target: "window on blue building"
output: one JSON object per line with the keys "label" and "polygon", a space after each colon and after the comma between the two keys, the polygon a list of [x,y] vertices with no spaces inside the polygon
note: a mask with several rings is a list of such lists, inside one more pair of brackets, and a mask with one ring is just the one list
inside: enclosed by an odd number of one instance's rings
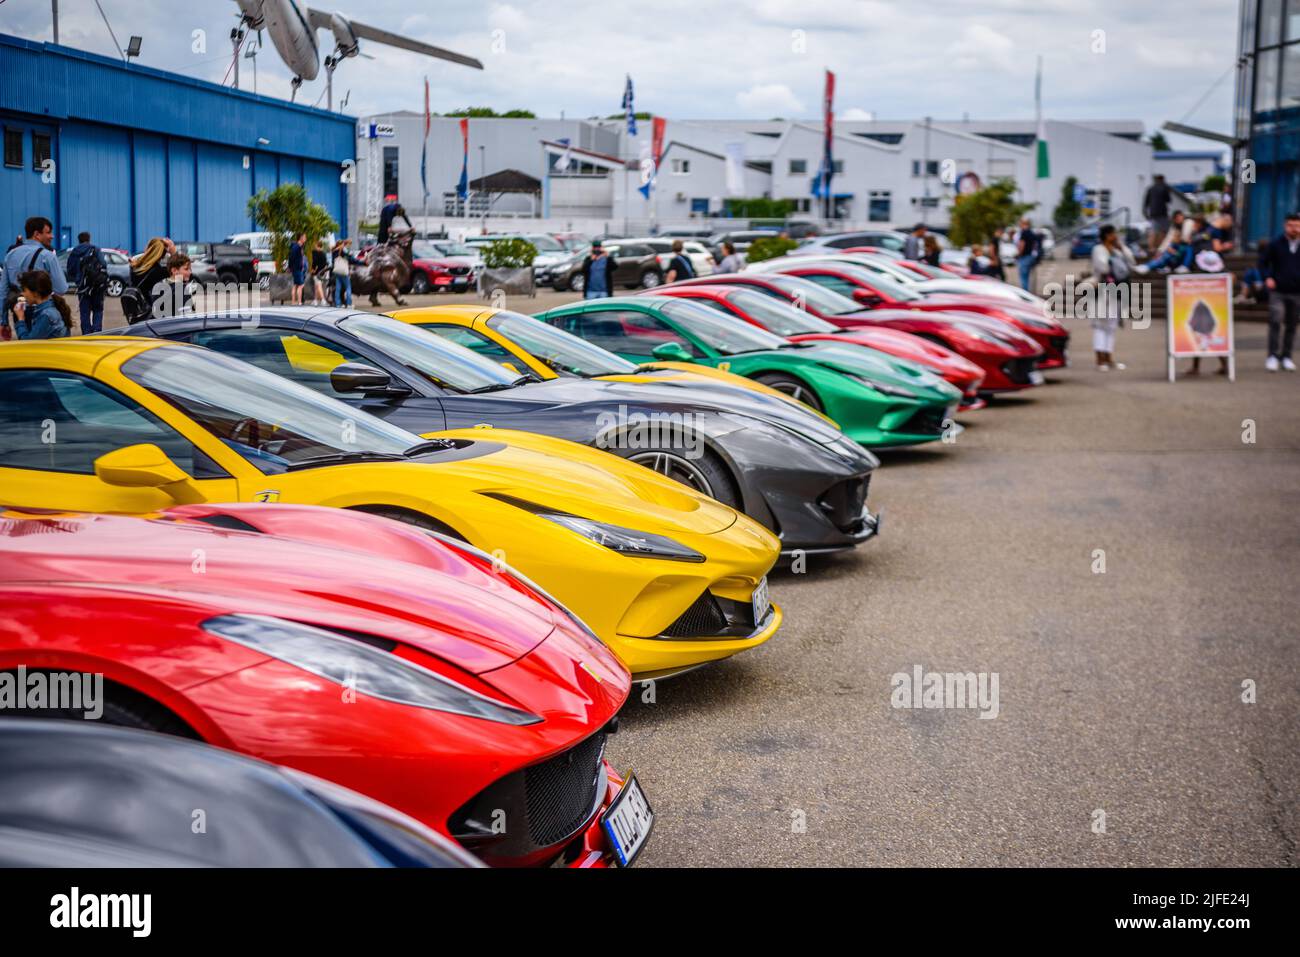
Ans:
{"label": "window on blue building", "polygon": [[12,168],[21,168],[23,164],[23,130],[5,127],[4,132],[4,166]]}

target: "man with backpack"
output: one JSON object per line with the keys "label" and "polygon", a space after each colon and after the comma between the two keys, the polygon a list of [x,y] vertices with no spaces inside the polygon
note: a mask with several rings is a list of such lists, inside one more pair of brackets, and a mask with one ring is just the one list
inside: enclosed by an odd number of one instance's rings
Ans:
{"label": "man with backpack", "polygon": [[52,222],[45,217],[35,216],[26,219],[24,232],[26,238],[7,252],[3,264],[3,275],[0,279],[0,338],[7,339],[11,337],[10,316],[19,295],[19,277],[25,273],[34,270],[44,271],[50,274],[53,294],[61,295],[67,292],[68,287],[62,268],[52,247],[53,237]]}
{"label": "man with backpack", "polygon": [[90,242],[90,233],[82,231],[78,237],[78,244],[70,253],[67,260],[67,280],[76,284],[80,319],[80,330],[82,335],[89,335],[102,329],[105,293],[109,277],[102,251]]}

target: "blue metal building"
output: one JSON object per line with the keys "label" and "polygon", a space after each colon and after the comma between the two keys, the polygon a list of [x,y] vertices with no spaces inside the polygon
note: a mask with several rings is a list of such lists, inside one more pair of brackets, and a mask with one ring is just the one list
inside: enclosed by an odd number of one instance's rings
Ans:
{"label": "blue metal building", "polygon": [[0,238],[18,236],[28,215],[45,215],[53,221],[59,248],[74,245],[77,232],[89,230],[97,244],[138,252],[152,235],[165,235],[177,240],[217,241],[232,233],[256,229],[245,208],[250,195],[285,182],[303,183],[312,199],[326,207],[346,232],[348,204],[347,187],[341,180],[344,161],[355,159],[355,119],[65,47],[0,35],[0,122],[3,127],[3,164],[0,168]]}

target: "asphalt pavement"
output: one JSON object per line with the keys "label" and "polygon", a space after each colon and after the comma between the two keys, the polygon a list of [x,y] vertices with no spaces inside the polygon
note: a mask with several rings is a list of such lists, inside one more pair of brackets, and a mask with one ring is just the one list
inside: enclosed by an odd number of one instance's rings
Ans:
{"label": "asphalt pavement", "polygon": [[[636,771],[659,818],[642,860],[645,865],[1148,865],[1225,866],[1296,865],[1300,779],[1300,375],[1264,372],[1264,326],[1238,327],[1238,382],[1207,374],[1171,385],[1164,379],[1164,324],[1120,333],[1118,352],[1128,371],[1103,374],[1089,368],[1087,322],[1071,322],[1077,363],[1040,388],[961,418],[967,429],[952,443],[884,454],[869,499],[885,516],[883,536],[855,552],[773,575],[772,592],[787,614],[785,627],[767,644],[721,664],[636,689],[610,750],[616,765]],[[893,708],[891,675],[923,671],[999,674],[999,714],[983,720],[975,710]],[[1256,704],[1242,702],[1246,680],[1254,681]],[[1246,419],[1255,422],[1254,444],[1242,442]]]}

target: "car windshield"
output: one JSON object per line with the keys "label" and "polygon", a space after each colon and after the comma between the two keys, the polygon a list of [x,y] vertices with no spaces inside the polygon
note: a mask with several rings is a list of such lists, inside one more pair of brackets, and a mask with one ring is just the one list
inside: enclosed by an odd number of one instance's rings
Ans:
{"label": "car windshield", "polygon": [[356,314],[340,321],[340,327],[441,388],[462,394],[498,391],[524,382],[527,378],[477,354],[468,348],[398,320],[370,314]]}
{"label": "car windshield", "polygon": [[557,373],[585,377],[636,372],[637,366],[621,357],[562,330],[526,315],[502,310],[486,321],[488,326],[529,352]]}
{"label": "car windshield", "polygon": [[664,313],[692,335],[723,355],[730,355],[780,348],[791,345],[786,340],[749,324],[737,317],[726,316],[699,303],[678,299],[664,302],[660,307]]}
{"label": "car windshield", "polygon": [[567,249],[563,244],[551,236],[545,235],[529,235],[524,238],[531,243],[541,252],[562,252]]}
{"label": "car windshield", "polygon": [[862,307],[853,300],[818,284],[798,277],[780,274],[764,275],[764,278],[786,294],[797,297],[815,312],[825,316],[845,315],[862,311]]}
{"label": "car windshield", "polygon": [[728,300],[747,315],[751,317],[764,329],[781,336],[790,336],[806,333],[836,332],[837,327],[792,305],[754,291],[741,289],[729,295]]}
{"label": "car windshield", "polygon": [[841,265],[837,264],[835,268],[856,277],[893,301],[911,301],[922,299],[921,295],[908,289],[902,284],[888,277],[861,266],[846,263]]}
{"label": "car windshield", "polygon": [[403,457],[407,451],[423,444],[419,437],[326,396],[250,364],[207,350],[174,345],[147,350],[126,362],[121,369],[127,377],[172,405],[265,473],[273,474],[319,462]]}

